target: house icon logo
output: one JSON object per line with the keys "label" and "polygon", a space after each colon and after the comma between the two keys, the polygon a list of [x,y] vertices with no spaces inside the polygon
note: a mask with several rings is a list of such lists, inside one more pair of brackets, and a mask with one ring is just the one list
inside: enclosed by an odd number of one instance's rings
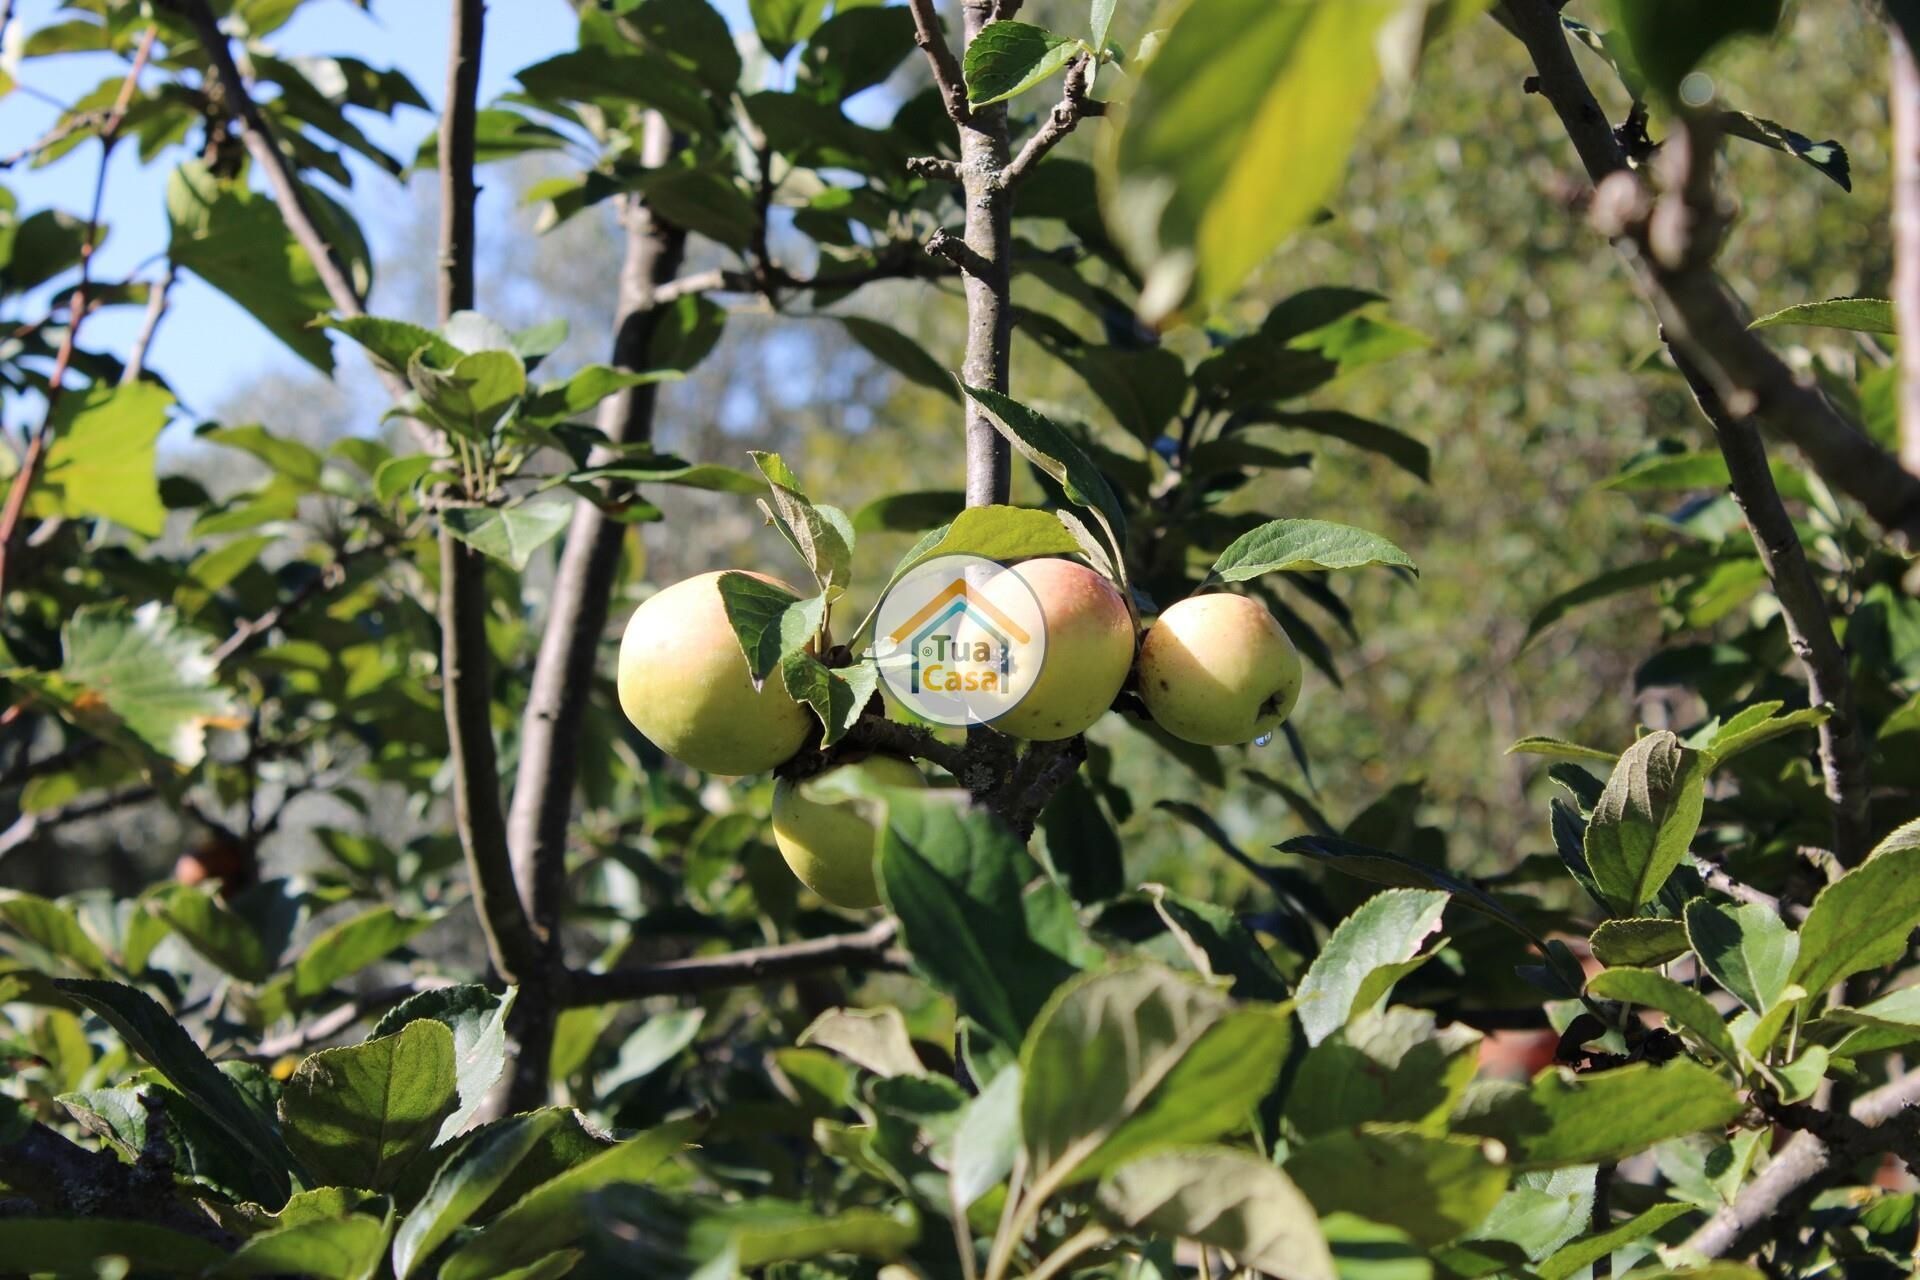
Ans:
{"label": "house icon logo", "polygon": [[985,724],[1010,711],[1033,685],[1045,653],[1045,626],[1038,598],[1015,569],[975,556],[942,556],[913,567],[889,588],[876,610],[873,648],[884,683],[901,702],[927,720],[948,725]]}

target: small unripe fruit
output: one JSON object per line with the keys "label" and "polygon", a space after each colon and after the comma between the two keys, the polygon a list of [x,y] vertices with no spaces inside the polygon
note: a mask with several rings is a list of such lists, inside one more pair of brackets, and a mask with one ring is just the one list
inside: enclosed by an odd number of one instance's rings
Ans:
{"label": "small unripe fruit", "polygon": [[1221,746],[1249,743],[1274,730],[1287,718],[1297,701],[1302,679],[1301,661],[1290,639],[1263,604],[1246,596],[1220,593],[1193,596],[1166,609],[1145,635],[1139,657],[1139,690],[1154,721],[1173,736],[1195,744]]}
{"label": "small unripe fruit", "polygon": [[1015,579],[1023,580],[1040,604],[1046,630],[1046,650],[1037,681],[1013,709],[992,722],[995,729],[1021,739],[1047,741],[1066,739],[1084,731],[1111,707],[1133,662],[1135,645],[1132,617],[1117,588],[1103,575],[1077,562],[1056,558],[1029,560],[990,580],[982,594],[1005,609],[1022,588]]}
{"label": "small unripe fruit", "polygon": [[[807,738],[811,725],[808,710],[789,696],[777,671],[756,691],[717,586],[719,571],[686,579],[655,594],[635,611],[624,632],[617,665],[617,687],[621,708],[638,730],[664,752],[696,768],[717,774],[740,775],[766,771],[794,756]],[[748,575],[792,591],[789,585],[765,574]]]}
{"label": "small unripe fruit", "polygon": [[[880,899],[874,875],[875,829],[851,795],[844,799],[824,798],[817,789],[821,779],[844,773],[859,786],[925,788],[925,778],[911,762],[890,756],[873,755],[798,785],[784,777],[776,783],[772,804],[772,827],[777,847],[795,876],[826,901],[843,908],[860,909],[879,905]],[[814,791],[812,796],[802,794],[802,785]]]}

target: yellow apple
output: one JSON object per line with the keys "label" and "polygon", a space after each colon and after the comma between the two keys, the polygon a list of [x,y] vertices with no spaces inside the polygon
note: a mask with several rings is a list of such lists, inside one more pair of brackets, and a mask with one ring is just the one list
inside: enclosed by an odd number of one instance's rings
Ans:
{"label": "yellow apple", "polygon": [[1039,600],[1046,630],[1046,649],[1037,681],[1013,709],[992,722],[995,729],[1021,739],[1047,741],[1066,739],[1084,731],[1111,707],[1134,660],[1135,641],[1132,617],[1119,591],[1104,575],[1076,562],[1055,557],[1025,561],[989,581],[983,595],[1004,608],[1023,590],[1015,578],[1021,579]]}
{"label": "yellow apple", "polygon": [[[686,579],[655,594],[636,610],[625,629],[617,662],[617,690],[622,709],[638,730],[664,752],[696,768],[717,774],[740,775],[766,771],[792,757],[804,743],[813,725],[809,711],[788,694],[777,671],[756,691],[717,586],[719,571]],[[792,586],[758,573],[748,575],[792,591]]]}
{"label": "yellow apple", "polygon": [[1292,712],[1302,683],[1302,664],[1292,642],[1268,610],[1256,600],[1235,594],[1217,593],[1193,596],[1166,609],[1144,635],[1139,660],[1139,690],[1154,720],[1171,735],[1194,744],[1222,746],[1248,743],[1277,728]]}
{"label": "yellow apple", "polygon": [[[853,796],[862,787],[926,787],[925,778],[911,761],[875,754],[798,785],[784,777],[775,784],[771,815],[776,846],[796,877],[827,902],[844,908],[860,909],[879,905],[880,899],[874,873],[876,831]],[[855,789],[843,799],[833,799],[830,788],[823,796],[820,783],[837,775],[847,775]]]}

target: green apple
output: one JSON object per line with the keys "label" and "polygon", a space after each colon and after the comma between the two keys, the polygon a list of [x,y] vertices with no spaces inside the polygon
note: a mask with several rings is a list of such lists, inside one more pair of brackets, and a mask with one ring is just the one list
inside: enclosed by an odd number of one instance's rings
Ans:
{"label": "green apple", "polygon": [[[891,756],[875,755],[838,767],[798,785],[784,777],[775,784],[771,815],[776,846],[796,877],[827,902],[850,910],[877,906],[881,902],[874,874],[876,830],[855,798],[861,789],[872,787],[926,787],[925,778],[912,762]],[[832,779],[841,778],[850,785],[842,798],[835,796]]]}
{"label": "green apple", "polygon": [[[788,694],[777,671],[756,691],[718,589],[719,571],[681,581],[655,594],[636,610],[625,629],[617,661],[617,690],[622,709],[638,730],[664,752],[696,768],[716,774],[741,775],[766,771],[795,755],[813,728],[809,711]],[[757,572],[749,575],[793,592],[792,586]]]}
{"label": "green apple", "polygon": [[1255,599],[1218,592],[1191,597],[1166,609],[1144,635],[1138,664],[1140,693],[1155,721],[1171,735],[1191,743],[1220,746],[1249,743],[1277,728],[1293,710],[1302,682],[1302,665],[1292,642],[1268,610]]}
{"label": "green apple", "polygon": [[1012,709],[992,722],[994,728],[1017,738],[1041,741],[1061,740],[1083,732],[1111,707],[1133,663],[1135,648],[1134,622],[1119,591],[1105,576],[1077,562],[1058,558],[1028,560],[989,581],[983,595],[1005,608],[1023,589],[1016,577],[1038,598],[1046,631],[1045,656],[1036,682]]}

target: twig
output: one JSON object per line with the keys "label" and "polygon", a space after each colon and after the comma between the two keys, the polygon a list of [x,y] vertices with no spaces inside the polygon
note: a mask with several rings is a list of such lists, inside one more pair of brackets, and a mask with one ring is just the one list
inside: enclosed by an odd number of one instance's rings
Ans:
{"label": "twig", "polygon": [[932,0],[909,0],[909,6],[915,25],[915,42],[927,57],[933,77],[949,116],[958,125],[966,125],[972,117],[960,64],[945,37]]}
{"label": "twig", "polygon": [[[1912,546],[1920,546],[1920,481],[1837,409],[1817,387],[1806,384],[1752,331],[1722,278],[1701,262],[1663,263],[1648,225],[1624,226],[1620,237],[1640,285],[1666,327],[1672,349],[1686,352],[1733,411],[1797,446],[1827,483],[1857,500],[1877,523]],[[1538,73],[1532,82],[1555,110],[1596,186],[1596,213],[1609,176],[1628,170],[1627,159],[1574,59],[1555,5],[1546,0],[1505,0],[1499,16],[1528,49]]]}
{"label": "twig", "polygon": [[108,118],[109,113],[103,109],[71,113],[32,143],[0,159],[0,170],[11,169],[26,161],[32,160],[76,133],[94,126]]}
{"label": "twig", "polygon": [[150,287],[148,302],[141,326],[136,335],[122,370],[120,385],[127,386],[137,382],[143,375],[149,351],[157,331],[166,313],[171,288],[176,278],[174,268],[170,262],[160,276]]}
{"label": "twig", "polygon": [[857,722],[848,733],[846,741],[853,747],[875,750],[907,758],[922,759],[939,766],[957,779],[963,778],[968,770],[969,758],[965,748],[944,742],[924,728],[899,723],[880,716],[868,715]]}
{"label": "twig", "polygon": [[151,799],[157,794],[153,785],[137,784],[120,790],[76,800],[52,809],[34,812],[23,811],[0,835],[0,858],[4,858],[18,848],[30,842],[44,830],[96,816]]}
{"label": "twig", "polygon": [[1048,153],[1072,132],[1080,120],[1103,110],[1103,104],[1092,102],[1087,95],[1089,91],[1088,75],[1092,60],[1084,54],[1071,64],[1066,73],[1062,96],[1039,128],[1000,175],[1001,186],[1014,186],[1030,173]]}
{"label": "twig", "polygon": [[1705,864],[1697,864],[1698,871],[1707,887],[1745,904],[1760,906],[1786,919],[1803,920],[1809,911],[1807,907],[1797,903],[1790,903],[1740,882],[1721,869]]}
{"label": "twig", "polygon": [[91,260],[98,241],[100,220],[113,151],[142,73],[148,63],[158,30],[150,24],[144,31],[113,106],[99,129],[101,153],[88,217],[83,230],[79,252],[79,280],[70,297],[68,324],[48,379],[42,423],[29,442],[0,511],[0,601],[4,601],[22,534],[26,502],[52,441],[56,413],[64,391],[65,378],[75,354],[81,325],[90,312]]}
{"label": "twig", "polygon": [[1750,421],[1734,418],[1708,382],[1677,349],[1675,361],[1713,427],[1729,469],[1733,497],[1746,519],[1753,543],[1779,603],[1789,641],[1808,683],[1810,702],[1829,709],[1829,718],[1817,728],[1823,787],[1832,809],[1835,851],[1843,867],[1858,864],[1871,848],[1869,764],[1860,738],[1847,657],[1834,633],[1826,603],[1774,481],[1760,434]]}
{"label": "twig", "polygon": [[353,560],[386,550],[391,544],[386,538],[375,538],[356,548],[341,552],[318,573],[282,600],[259,614],[238,624],[214,651],[212,657],[217,667],[250,648],[262,638],[323,593],[336,589],[346,580],[347,565]]}
{"label": "twig", "polygon": [[305,1052],[330,1040],[358,1022],[380,1015],[418,993],[452,985],[450,980],[438,978],[422,978],[395,984],[353,997],[344,1003],[324,1013],[306,1020],[286,1033],[260,1041],[246,1057],[259,1059],[271,1059]]}
{"label": "twig", "polygon": [[1829,1175],[1842,1175],[1854,1161],[1903,1137],[1892,1122],[1920,1101],[1920,1070],[1900,1077],[1860,1097],[1849,1110],[1859,1129],[1845,1128],[1846,1137],[1829,1142],[1809,1131],[1799,1131],[1739,1193],[1687,1239],[1681,1250],[1711,1259],[1742,1251],[1753,1232],[1771,1222],[1788,1201],[1816,1188]]}
{"label": "twig", "polygon": [[722,988],[784,979],[832,969],[854,970],[904,967],[908,958],[891,947],[896,931],[895,922],[888,920],[862,931],[708,957],[696,957],[598,973],[575,972],[566,986],[566,1004],[570,1007],[603,1004],[651,996],[696,994]]}
{"label": "twig", "polygon": [[[1891,222],[1894,265],[1892,291],[1896,316],[1910,334],[1920,319],[1920,64],[1900,22],[1887,23],[1891,57],[1889,106],[1893,130],[1893,212]],[[1920,476],[1920,342],[1909,341],[1899,347],[1900,461],[1907,472]]]}
{"label": "twig", "polygon": [[905,164],[910,174],[932,180],[959,183],[961,179],[960,167],[956,162],[943,157],[925,156],[909,157]]}

